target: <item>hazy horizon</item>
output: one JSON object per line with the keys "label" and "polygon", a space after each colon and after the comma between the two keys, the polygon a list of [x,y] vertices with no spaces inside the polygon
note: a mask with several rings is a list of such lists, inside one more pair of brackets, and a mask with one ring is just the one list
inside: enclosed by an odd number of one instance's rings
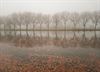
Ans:
{"label": "hazy horizon", "polygon": [[39,12],[47,14],[52,14],[58,12],[66,11],[71,12],[83,12],[87,11],[91,12],[92,11],[96,11],[100,10],[100,0],[0,0],[0,15],[7,15],[17,12],[30,12],[41,13]]}

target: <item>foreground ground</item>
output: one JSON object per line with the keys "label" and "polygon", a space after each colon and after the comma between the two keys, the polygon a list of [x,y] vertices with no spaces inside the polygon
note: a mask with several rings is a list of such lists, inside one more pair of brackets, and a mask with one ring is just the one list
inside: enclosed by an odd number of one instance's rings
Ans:
{"label": "foreground ground", "polygon": [[47,46],[49,45],[43,46],[38,46],[31,48],[32,47],[28,48],[23,47],[25,48],[15,47],[13,44],[9,43],[0,43],[0,72],[100,72],[100,49],[96,48],[69,48],[71,47],[67,48],[63,48],[55,46]]}

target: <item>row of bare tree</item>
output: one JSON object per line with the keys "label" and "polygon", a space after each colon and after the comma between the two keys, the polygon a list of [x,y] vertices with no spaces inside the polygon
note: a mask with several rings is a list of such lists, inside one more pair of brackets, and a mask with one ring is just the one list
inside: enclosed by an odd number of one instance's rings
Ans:
{"label": "row of bare tree", "polygon": [[[93,12],[88,12],[78,13],[74,12],[74,13],[65,12],[61,12],[51,15],[47,14],[35,13],[26,12],[22,13],[14,13],[10,15],[6,16],[0,16],[0,31],[2,31],[2,30],[6,33],[7,30],[12,31],[13,29],[15,37],[16,35],[16,30],[20,31],[20,37],[21,35],[21,31],[24,30],[24,28],[22,28],[22,24],[23,26],[24,24],[26,29],[25,30],[28,37],[28,31],[31,29],[33,32],[34,37],[35,35],[35,28],[38,24],[39,26],[40,27],[37,29],[42,30],[44,29],[41,27],[45,26],[47,27],[48,33],[48,38],[49,36],[49,31],[51,30],[50,26],[51,24],[54,30],[58,30],[59,29],[58,26],[59,24],[61,28],[63,24],[64,26],[65,27],[61,29],[66,30],[67,30],[69,25],[70,27],[72,23],[74,27],[73,29],[75,29],[73,30],[77,29],[77,25],[80,24],[78,25],[83,26],[84,36],[85,34],[86,25],[89,25],[90,23],[93,24],[94,28],[95,31],[97,28],[97,26],[100,26],[100,11],[97,11]],[[66,31],[64,34],[64,37],[66,37]],[[32,29],[28,26],[31,25],[32,25]],[[56,36],[57,38],[57,32],[55,32]],[[17,29],[17,26],[19,26],[19,29]],[[73,31],[74,33],[74,37],[75,35],[75,31]],[[40,34],[41,35],[42,35],[41,31]],[[3,29],[2,27],[3,24]],[[79,28],[80,30],[80,27]]]}

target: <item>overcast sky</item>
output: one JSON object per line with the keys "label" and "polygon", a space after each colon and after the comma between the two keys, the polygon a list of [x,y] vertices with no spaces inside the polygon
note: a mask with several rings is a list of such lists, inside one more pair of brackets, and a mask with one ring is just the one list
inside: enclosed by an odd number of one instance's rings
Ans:
{"label": "overcast sky", "polygon": [[26,12],[24,11],[31,12],[38,12],[38,13],[40,12],[50,14],[57,12],[66,11],[73,12],[73,11],[77,12],[90,11],[100,10],[100,0],[0,0],[0,15],[6,15],[16,12]]}

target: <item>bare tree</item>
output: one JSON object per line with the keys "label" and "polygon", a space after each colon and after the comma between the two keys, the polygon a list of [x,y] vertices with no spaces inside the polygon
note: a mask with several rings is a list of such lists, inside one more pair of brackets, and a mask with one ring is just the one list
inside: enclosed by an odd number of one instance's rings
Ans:
{"label": "bare tree", "polygon": [[65,32],[64,30],[65,33],[64,34],[64,39],[66,39],[66,28],[67,30],[66,26],[67,22],[69,19],[69,13],[67,12],[62,12],[61,15],[61,20],[63,21],[65,29],[64,27]]}
{"label": "bare tree", "polygon": [[0,40],[1,38],[1,32],[2,30],[1,26],[3,23],[3,17],[0,17]]}
{"label": "bare tree", "polygon": [[73,39],[75,39],[76,35],[75,34],[76,26],[79,22],[80,21],[79,18],[79,14],[77,13],[73,13],[71,14],[70,15],[70,19],[74,26],[73,33],[74,31],[74,35]]}
{"label": "bare tree", "polygon": [[36,18],[36,14],[33,13],[32,16],[32,20],[31,21],[33,25],[33,36],[35,39],[35,30]]}
{"label": "bare tree", "polygon": [[40,37],[42,40],[42,29],[43,19],[43,15],[41,14],[37,14],[36,19],[37,20],[36,23],[39,24],[40,24]]}
{"label": "bare tree", "polygon": [[23,24],[27,25],[26,26],[26,30],[27,38],[29,36],[28,31],[29,31],[28,27],[30,23],[31,25],[32,19],[32,14],[30,12],[26,12],[22,14],[23,18]]}
{"label": "bare tree", "polygon": [[12,22],[10,17],[9,15],[6,19],[6,31],[9,33],[6,35],[11,36],[11,34],[12,30],[11,32]]}
{"label": "bare tree", "polygon": [[4,28],[3,29],[5,37],[6,37],[6,29],[7,21],[7,17],[3,17],[3,22]]}
{"label": "bare tree", "polygon": [[50,15],[45,15],[44,18],[44,23],[47,24],[48,34],[48,40],[49,38],[49,32],[50,26],[49,28],[50,25],[49,24],[51,23],[51,19]]}
{"label": "bare tree", "polygon": [[20,29],[20,38],[22,34],[21,33],[22,29],[22,25],[25,25],[25,22],[23,14],[18,14],[18,20],[19,24],[18,22]]}
{"label": "bare tree", "polygon": [[17,18],[16,14],[12,14],[11,17],[11,21],[13,25],[14,35],[16,38],[16,29],[15,31],[16,27],[17,23],[16,25],[17,22],[16,19],[17,21],[16,17]]}
{"label": "bare tree", "polygon": [[[93,23],[95,26],[95,32],[97,28],[98,23],[99,25],[100,17],[100,12],[93,12],[91,16],[91,19]],[[95,33],[95,38],[96,36],[96,31]]]}
{"label": "bare tree", "polygon": [[96,32],[97,26],[100,22],[100,12],[93,12],[91,16],[91,19],[92,21],[95,26],[95,31],[94,29],[95,37],[94,41],[95,39],[94,43],[94,47],[96,45],[97,35],[96,37]]}
{"label": "bare tree", "polygon": [[58,39],[57,32],[58,26],[60,19],[60,18],[59,14],[54,14],[53,17],[53,22],[55,25],[55,29],[56,39]]}
{"label": "bare tree", "polygon": [[[7,38],[8,37],[8,33],[9,35],[11,34],[10,28],[11,29],[11,21],[10,18],[8,16],[6,16],[2,18],[3,24],[4,25],[3,31],[4,30],[5,37]],[[10,34],[9,33],[10,33]]]}
{"label": "bare tree", "polygon": [[85,12],[81,14],[80,17],[80,22],[83,24],[84,28],[83,40],[86,40],[85,35],[85,29],[86,25],[90,18],[90,14],[87,12]]}
{"label": "bare tree", "polygon": [[16,38],[16,26],[19,25],[20,25],[19,15],[15,13],[11,15],[11,21],[13,25],[14,35]]}

